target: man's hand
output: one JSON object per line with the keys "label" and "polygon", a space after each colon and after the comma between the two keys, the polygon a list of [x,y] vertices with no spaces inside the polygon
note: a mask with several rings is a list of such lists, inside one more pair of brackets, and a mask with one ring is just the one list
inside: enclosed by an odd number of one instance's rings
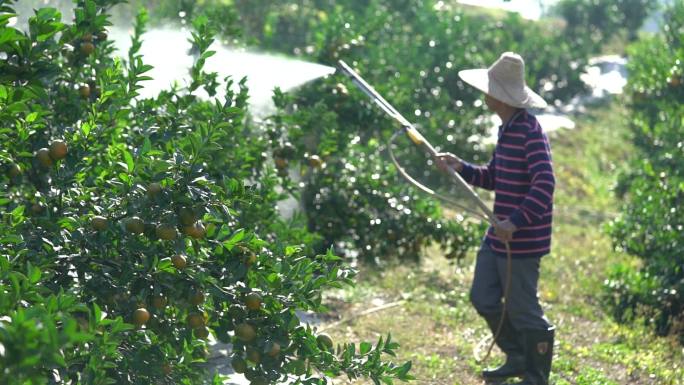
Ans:
{"label": "man's hand", "polygon": [[446,172],[448,168],[452,168],[459,173],[462,170],[463,166],[461,159],[451,153],[446,153],[438,153],[435,157],[435,161],[437,166],[441,171]]}
{"label": "man's hand", "polygon": [[503,241],[508,241],[512,240],[513,234],[517,229],[515,225],[509,220],[505,220],[503,221],[499,221],[495,226],[495,232],[496,236],[500,238]]}

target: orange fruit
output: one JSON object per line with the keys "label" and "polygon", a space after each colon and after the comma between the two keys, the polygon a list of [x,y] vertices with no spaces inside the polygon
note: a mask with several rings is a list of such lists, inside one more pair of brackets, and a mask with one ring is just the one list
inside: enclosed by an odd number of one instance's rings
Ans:
{"label": "orange fruit", "polygon": [[79,87],[79,94],[82,98],[86,98],[90,97],[91,91],[89,86],[87,85],[83,85]]}
{"label": "orange fruit", "polygon": [[9,178],[14,178],[18,176],[22,173],[21,167],[17,164],[14,163],[10,164],[7,170],[7,174]]}
{"label": "orange fruit", "polygon": [[205,325],[205,320],[202,314],[194,312],[189,314],[186,319],[187,323],[190,328],[195,329],[202,327]]}
{"label": "orange fruit", "polygon": [[144,308],[139,308],[134,311],[132,318],[134,324],[139,327],[145,324],[149,321],[150,317],[150,313]]}
{"label": "orange fruit", "polygon": [[92,42],[93,38],[93,35],[90,33],[85,33],[82,37],[82,41],[87,42]]}
{"label": "orange fruit", "polygon": [[108,222],[106,218],[102,216],[96,216],[91,219],[91,226],[94,230],[98,231],[102,231],[106,230],[108,226]]}
{"label": "orange fruit", "polygon": [[186,257],[180,254],[175,254],[171,259],[172,263],[176,269],[180,270],[184,269],[187,265],[187,262]]}
{"label": "orange fruit", "polygon": [[273,358],[277,357],[280,354],[281,348],[280,344],[276,342],[272,342],[268,344],[267,345],[267,355]]}
{"label": "orange fruit", "polygon": [[167,298],[161,295],[157,295],[152,298],[151,303],[154,308],[158,309],[162,309],[166,307],[168,301]]}
{"label": "orange fruit", "polygon": [[245,306],[250,310],[257,311],[255,310],[260,310],[262,302],[262,300],[261,296],[257,293],[249,293],[245,298]]}
{"label": "orange fruit", "polygon": [[233,370],[237,373],[245,373],[247,369],[247,365],[244,359],[238,356],[236,356],[231,360],[231,364],[233,368]]}
{"label": "orange fruit", "polygon": [[162,366],[162,372],[164,375],[168,375],[171,374],[172,370],[172,366],[168,363],[164,363]]}
{"label": "orange fruit", "polygon": [[256,263],[258,258],[257,259],[257,255],[253,253],[252,253],[246,257],[245,260],[245,264],[249,267]]}
{"label": "orange fruit", "polygon": [[173,225],[169,224],[158,224],[155,229],[156,236],[163,240],[173,240],[177,238],[177,233],[176,229]]}
{"label": "orange fruit", "polygon": [[196,216],[193,209],[188,207],[183,207],[179,210],[178,214],[179,220],[182,225],[187,226],[193,225],[197,220]]}
{"label": "orange fruit", "polygon": [[321,168],[321,167],[323,163],[321,159],[318,155],[311,155],[310,157],[309,155],[308,161],[309,165],[314,168]]}
{"label": "orange fruit", "polygon": [[42,203],[38,202],[34,203],[33,203],[31,207],[31,212],[34,214],[40,214],[44,211],[45,207]]}
{"label": "orange fruit", "polygon": [[209,335],[209,330],[205,327],[200,327],[195,329],[194,330],[194,334],[197,338],[202,339],[207,339]]}
{"label": "orange fruit", "polygon": [[275,163],[276,167],[278,170],[282,170],[286,168],[288,166],[288,162],[287,159],[280,157],[276,157],[275,159]]}
{"label": "orange fruit", "polygon": [[95,45],[91,42],[83,42],[80,47],[80,51],[84,56],[88,56],[92,54],[95,50]]}
{"label": "orange fruit", "polygon": [[96,36],[97,36],[98,40],[103,41],[107,39],[108,37],[108,35],[106,31],[102,31],[98,32]]}
{"label": "orange fruit", "polygon": [[196,222],[195,224],[188,226],[183,227],[183,232],[187,235],[195,239],[199,239],[203,238],[206,234],[206,230],[204,226],[201,222]]}
{"label": "orange fruit", "polygon": [[251,347],[248,347],[246,351],[246,358],[250,361],[255,364],[259,364],[261,361],[261,356],[260,352],[256,349]]}
{"label": "orange fruit", "polygon": [[161,184],[156,182],[153,182],[148,185],[146,189],[147,193],[149,196],[153,197],[159,194],[162,190]]}
{"label": "orange fruit", "polygon": [[49,149],[49,153],[50,157],[54,160],[60,160],[66,157],[68,150],[67,143],[62,140],[55,140],[51,142]]}
{"label": "orange fruit", "polygon": [[319,347],[324,350],[332,350],[333,348],[333,341],[331,337],[327,334],[326,333],[322,333],[318,335],[316,339]]}
{"label": "orange fruit", "polygon": [[202,304],[205,300],[205,296],[203,292],[198,290],[197,291],[193,291],[189,299],[189,301],[191,304],[196,306]]}
{"label": "orange fruit", "polygon": [[50,152],[48,148],[41,148],[36,152],[35,156],[38,161],[43,167],[48,168],[52,166],[53,164],[53,160],[50,156]]}
{"label": "orange fruit", "polygon": [[125,222],[125,229],[129,232],[135,234],[140,234],[144,232],[145,227],[144,222],[138,217],[136,216],[128,218]]}
{"label": "orange fruit", "polygon": [[253,341],[256,337],[256,332],[255,328],[251,325],[246,323],[240,323],[235,328],[235,333],[236,337],[244,342],[249,342]]}

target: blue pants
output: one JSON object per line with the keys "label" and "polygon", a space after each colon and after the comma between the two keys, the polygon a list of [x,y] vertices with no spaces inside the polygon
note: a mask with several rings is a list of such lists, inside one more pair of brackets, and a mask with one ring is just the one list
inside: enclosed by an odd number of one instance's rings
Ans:
{"label": "blue pants", "polygon": [[[527,258],[517,259],[513,258],[512,263],[511,280],[506,311],[512,325],[517,330],[547,330],[551,325],[544,315],[539,300],[537,290],[540,268],[540,258]],[[473,281],[470,293],[470,299],[477,312],[483,315],[497,314],[501,312],[503,297],[507,274],[507,259],[494,253],[488,245],[483,243],[478,253]]]}

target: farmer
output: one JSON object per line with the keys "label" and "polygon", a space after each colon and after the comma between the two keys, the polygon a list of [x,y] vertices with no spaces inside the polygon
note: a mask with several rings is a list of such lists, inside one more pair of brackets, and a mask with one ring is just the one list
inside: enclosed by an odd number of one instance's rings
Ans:
{"label": "farmer", "polygon": [[[519,385],[547,385],[551,367],[554,329],[545,316],[539,302],[537,291],[541,257],[549,253],[552,229],[553,194],[555,182],[548,140],[535,117],[525,109],[534,107],[543,108],[547,102],[525,85],[523,59],[517,54],[506,52],[488,69],[475,69],[460,71],[459,78],[483,92],[486,106],[499,116],[503,122],[498,131],[498,140],[491,159],[486,166],[472,165],[449,153],[438,154],[437,164],[443,171],[448,167],[454,168],[469,184],[495,191],[494,213],[499,222],[489,228],[478,252],[470,299],[477,312],[485,319],[494,335],[503,316],[503,323],[496,342],[506,356],[506,362],[499,368],[484,370],[482,376],[488,380],[523,377]],[[504,315],[502,303],[506,281],[510,276],[510,288]],[[512,270],[507,272],[507,253],[504,241],[509,241],[512,259]]]}

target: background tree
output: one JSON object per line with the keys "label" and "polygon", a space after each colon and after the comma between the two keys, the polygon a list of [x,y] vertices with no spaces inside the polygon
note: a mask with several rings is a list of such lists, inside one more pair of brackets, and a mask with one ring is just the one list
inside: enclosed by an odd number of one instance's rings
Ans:
{"label": "background tree", "polygon": [[630,124],[639,155],[635,157],[628,172],[621,175],[618,191],[625,201],[622,214],[610,227],[616,247],[639,257],[644,262],[641,268],[627,265],[616,265],[610,280],[606,283],[608,292],[607,300],[617,318],[624,321],[642,318],[662,334],[674,332],[684,341],[684,269],[684,241],[682,234],[684,223],[680,210],[684,201],[684,145],[681,139],[684,134],[684,125],[681,118],[684,111],[680,102],[684,96],[683,76],[684,48],[680,32],[684,26],[684,4],[677,3],[666,11],[663,33],[643,39],[629,47],[630,60],[628,67],[630,75],[628,91],[631,98],[630,113]]}
{"label": "background tree", "polygon": [[625,34],[629,41],[636,41],[638,33],[644,22],[651,13],[658,8],[659,4],[658,0],[611,0],[607,1],[589,0],[562,0],[552,7],[551,13],[561,16],[567,22],[566,29],[569,38],[592,46],[594,52],[599,52],[600,48],[619,35]]}

